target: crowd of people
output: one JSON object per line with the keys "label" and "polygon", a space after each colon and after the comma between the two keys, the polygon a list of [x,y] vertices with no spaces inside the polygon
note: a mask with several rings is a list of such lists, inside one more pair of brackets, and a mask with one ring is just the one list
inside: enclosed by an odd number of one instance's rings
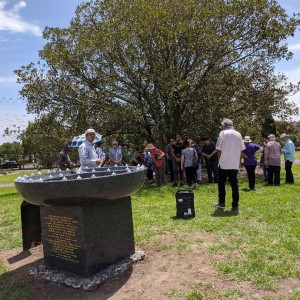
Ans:
{"label": "crowd of people", "polygon": [[[96,133],[94,129],[88,129],[85,133],[86,141],[80,145],[78,150],[81,166],[90,168],[107,165],[114,166],[143,164],[147,170],[146,176],[148,184],[155,183],[159,186],[166,184],[166,175],[174,187],[183,185],[185,179],[189,190],[195,189],[202,181],[202,166],[206,167],[207,183],[217,183],[219,199],[215,206],[221,209],[225,208],[225,198],[226,194],[225,183],[229,181],[232,191],[232,210],[237,212],[239,204],[239,193],[237,176],[241,166],[242,161],[247,173],[249,190],[255,190],[255,172],[258,165],[257,156],[261,156],[259,164],[263,170],[264,178],[268,185],[280,186],[281,155],[283,154],[285,162],[286,184],[294,184],[292,166],[295,159],[295,148],[294,144],[286,133],[279,135],[283,145],[277,142],[274,134],[269,135],[263,146],[254,143],[247,134],[243,139],[239,132],[234,129],[232,120],[224,119],[221,124],[223,128],[219,134],[216,144],[211,138],[205,137],[201,139],[201,145],[190,139],[183,140],[181,134],[177,133],[175,139],[171,138],[164,151],[158,148],[152,143],[140,145],[138,151],[134,151],[127,142],[123,142],[120,146],[117,140],[112,141],[109,151],[105,153],[103,141],[93,143]],[[70,165],[70,159],[68,155],[68,145],[64,144],[63,148],[59,155],[59,166],[61,170],[66,170]]]}

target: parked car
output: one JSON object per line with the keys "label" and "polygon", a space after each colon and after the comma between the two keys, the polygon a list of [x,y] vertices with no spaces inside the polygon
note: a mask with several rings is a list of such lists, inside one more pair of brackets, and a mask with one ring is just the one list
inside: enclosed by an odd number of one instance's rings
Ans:
{"label": "parked car", "polygon": [[20,168],[20,164],[18,162],[14,161],[7,161],[3,163],[0,166],[1,169],[5,169],[16,168]]}

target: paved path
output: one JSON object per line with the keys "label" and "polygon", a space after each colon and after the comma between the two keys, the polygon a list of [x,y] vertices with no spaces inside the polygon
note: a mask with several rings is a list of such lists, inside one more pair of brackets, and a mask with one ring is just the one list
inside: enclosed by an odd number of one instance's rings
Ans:
{"label": "paved path", "polygon": [[7,187],[13,187],[14,185],[14,183],[10,183],[8,184],[0,184],[0,188]]}

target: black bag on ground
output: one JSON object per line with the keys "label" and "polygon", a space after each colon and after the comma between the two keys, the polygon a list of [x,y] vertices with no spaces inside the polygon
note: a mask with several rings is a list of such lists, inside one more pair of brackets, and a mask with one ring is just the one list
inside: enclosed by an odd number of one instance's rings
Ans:
{"label": "black bag on ground", "polygon": [[181,218],[190,218],[195,217],[194,200],[194,193],[188,190],[178,190],[175,195],[176,197],[176,217]]}

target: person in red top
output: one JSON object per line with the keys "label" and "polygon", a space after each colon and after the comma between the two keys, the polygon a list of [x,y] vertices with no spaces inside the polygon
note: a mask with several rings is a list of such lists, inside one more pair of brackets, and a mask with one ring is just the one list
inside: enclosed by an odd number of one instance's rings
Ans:
{"label": "person in red top", "polygon": [[146,148],[147,151],[150,151],[152,160],[153,162],[153,166],[155,173],[155,177],[157,185],[160,186],[165,184],[164,170],[165,166],[165,153],[161,150],[160,149],[155,147],[153,144],[148,144]]}

